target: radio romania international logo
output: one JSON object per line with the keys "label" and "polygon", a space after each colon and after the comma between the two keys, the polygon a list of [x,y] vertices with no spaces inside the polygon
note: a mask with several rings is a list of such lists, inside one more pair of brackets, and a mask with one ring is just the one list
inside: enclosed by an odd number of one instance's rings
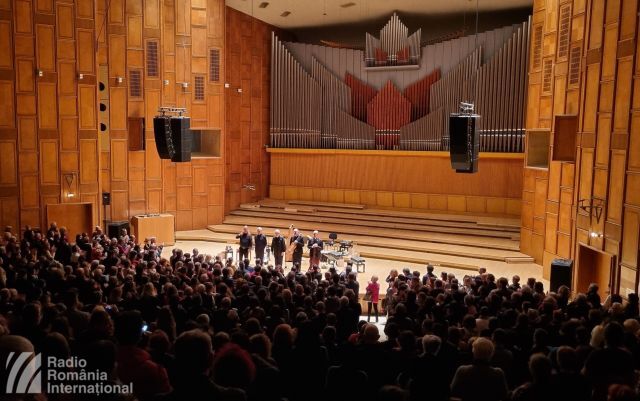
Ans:
{"label": "radio romania international logo", "polygon": [[0,388],[4,385],[5,394],[35,394],[39,393],[56,394],[92,394],[96,395],[121,394],[133,394],[133,383],[126,384],[111,380],[107,372],[89,368],[86,360],[75,356],[64,358],[58,358],[54,356],[43,357],[42,355],[31,352],[8,352],[6,360],[0,363],[4,363],[4,377],[6,377],[6,385],[0,382]]}
{"label": "radio romania international logo", "polygon": [[35,354],[31,352],[10,352],[7,358],[5,367],[8,374],[6,386],[6,394],[42,393],[42,359],[41,354]]}

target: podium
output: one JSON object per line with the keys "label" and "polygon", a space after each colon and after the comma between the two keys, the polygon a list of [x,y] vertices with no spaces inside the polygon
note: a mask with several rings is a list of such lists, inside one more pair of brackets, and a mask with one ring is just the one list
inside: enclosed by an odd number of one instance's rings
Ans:
{"label": "podium", "polygon": [[138,244],[143,244],[146,238],[155,237],[158,244],[173,245],[175,244],[175,217],[170,214],[156,214],[154,215],[137,215],[132,218],[132,228]]}

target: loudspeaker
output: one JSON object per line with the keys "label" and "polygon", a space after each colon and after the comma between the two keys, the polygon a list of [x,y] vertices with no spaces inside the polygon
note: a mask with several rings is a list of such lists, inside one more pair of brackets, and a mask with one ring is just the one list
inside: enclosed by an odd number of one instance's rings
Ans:
{"label": "loudspeaker", "polygon": [[554,259],[551,264],[550,279],[550,291],[557,292],[558,288],[563,285],[571,288],[572,280],[573,260],[567,259]]}
{"label": "loudspeaker", "polygon": [[186,162],[191,161],[193,135],[190,129],[190,118],[181,116],[171,118],[171,127],[173,143],[175,153],[171,160],[174,162]]}
{"label": "loudspeaker", "polygon": [[123,230],[127,230],[127,233],[129,233],[129,222],[127,221],[118,221],[114,222],[109,222],[107,225],[107,233],[110,239],[111,238],[119,238],[122,234]]}
{"label": "loudspeaker", "polygon": [[476,122],[478,115],[451,113],[449,121],[450,155],[452,168],[461,173],[475,173],[478,169],[479,137],[476,126]]}
{"label": "loudspeaker", "polygon": [[102,195],[102,202],[103,206],[110,206],[111,196],[110,192],[103,192]]}
{"label": "loudspeaker", "polygon": [[175,155],[175,150],[173,141],[171,117],[167,116],[158,116],[153,118],[154,130],[154,134],[157,151],[161,159],[172,159]]}

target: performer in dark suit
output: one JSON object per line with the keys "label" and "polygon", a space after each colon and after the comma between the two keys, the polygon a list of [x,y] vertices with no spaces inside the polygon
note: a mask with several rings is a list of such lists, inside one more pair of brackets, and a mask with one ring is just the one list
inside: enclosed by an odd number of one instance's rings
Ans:
{"label": "performer in dark suit", "polygon": [[247,227],[246,224],[243,228],[242,232],[237,235],[235,239],[239,239],[239,251],[238,260],[243,261],[248,258],[248,254],[249,250],[253,245],[253,239]]}
{"label": "performer in dark suit", "polygon": [[321,253],[323,246],[323,241],[319,237],[319,233],[316,229],[313,233],[313,237],[309,237],[307,245],[308,249],[309,247],[310,268],[320,265]]}
{"label": "performer in dark suit", "polygon": [[304,245],[304,238],[300,233],[298,229],[294,229],[293,234],[289,241],[290,245],[295,243],[295,247],[293,253],[292,261],[294,265],[296,264],[300,267],[302,258]]}
{"label": "performer in dark suit", "polygon": [[267,240],[266,236],[262,232],[262,228],[258,226],[256,236],[254,237],[255,249],[255,256],[257,260],[264,262],[264,255],[265,249],[267,245]]}
{"label": "performer in dark suit", "polygon": [[283,266],[283,255],[286,250],[286,245],[284,237],[280,235],[280,230],[276,229],[274,233],[274,237],[272,238],[271,245],[271,250],[274,256],[275,261],[274,264],[275,267],[279,266]]}

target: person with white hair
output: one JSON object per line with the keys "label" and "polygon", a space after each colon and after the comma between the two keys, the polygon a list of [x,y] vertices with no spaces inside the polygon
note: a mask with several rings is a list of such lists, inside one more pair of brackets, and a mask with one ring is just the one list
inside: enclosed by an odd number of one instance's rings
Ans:
{"label": "person with white hair", "polygon": [[281,234],[280,230],[276,229],[274,232],[274,236],[271,242],[271,251],[274,257],[274,267],[283,266],[283,255],[286,250],[286,246],[284,237]]}
{"label": "person with white hair", "polygon": [[309,247],[309,252],[310,268],[320,265],[321,253],[323,246],[323,241],[319,237],[319,233],[316,229],[313,233],[313,237],[309,237],[307,245],[308,249]]}
{"label": "person with white hair", "polygon": [[264,262],[265,249],[267,245],[267,239],[263,232],[262,227],[257,227],[256,231],[256,235],[254,236],[255,258],[261,262]]}
{"label": "person with white hair", "polygon": [[499,368],[494,368],[490,364],[495,348],[492,342],[486,338],[480,337],[475,340],[472,345],[473,362],[469,365],[460,366],[457,370],[451,384],[451,396],[459,398],[463,401],[498,401],[507,399],[508,389],[504,372]]}

